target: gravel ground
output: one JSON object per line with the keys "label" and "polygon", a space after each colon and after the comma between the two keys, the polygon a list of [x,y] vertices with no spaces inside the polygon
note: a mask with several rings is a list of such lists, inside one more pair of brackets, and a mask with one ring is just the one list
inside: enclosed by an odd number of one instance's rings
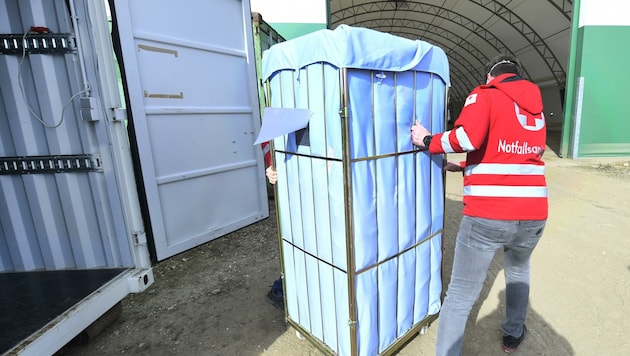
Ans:
{"label": "gravel ground", "polygon": [[[57,355],[237,355],[294,356],[323,355],[310,341],[300,339],[285,321],[283,313],[266,302],[265,295],[280,270],[274,200],[270,200],[270,218],[173,257],[154,266],[155,284],[143,293],[126,297],[122,302],[122,315],[100,334],[84,345],[69,345]],[[628,282],[630,247],[627,230],[630,225],[630,163],[629,159],[581,160],[560,159],[549,151],[546,155],[550,203],[550,217],[545,234],[532,259],[532,284],[531,307],[527,323],[531,333],[520,349],[519,355],[626,355],[630,347],[628,343],[630,304],[626,302],[630,289]],[[499,327],[502,316],[504,287],[501,259],[499,254],[490,269],[487,283],[469,321],[464,347],[464,355],[501,355]],[[444,268],[444,284],[448,283],[455,237],[461,214],[461,175],[447,174]],[[399,356],[433,355],[436,328],[433,324],[426,334],[417,336],[399,350]]]}

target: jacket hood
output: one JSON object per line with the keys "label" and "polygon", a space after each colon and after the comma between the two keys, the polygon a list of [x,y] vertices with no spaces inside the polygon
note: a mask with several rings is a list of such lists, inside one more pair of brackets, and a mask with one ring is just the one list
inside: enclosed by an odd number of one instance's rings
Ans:
{"label": "jacket hood", "polygon": [[487,84],[480,87],[485,88],[495,88],[503,92],[522,108],[532,114],[537,114],[541,113],[543,109],[543,105],[541,93],[539,87],[535,84],[527,80],[525,80],[514,74],[504,74],[497,77]]}

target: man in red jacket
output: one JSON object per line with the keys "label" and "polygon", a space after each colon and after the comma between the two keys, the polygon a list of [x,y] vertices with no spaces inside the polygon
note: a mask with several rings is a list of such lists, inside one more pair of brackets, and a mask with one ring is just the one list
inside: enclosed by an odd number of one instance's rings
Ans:
{"label": "man in red jacket", "polygon": [[[426,128],[416,123],[411,130],[412,143],[420,147],[426,147],[431,154],[467,152],[466,161],[464,167],[454,167],[464,171],[463,204],[463,216],[457,238],[451,279],[440,314],[437,333],[436,355],[461,355],[465,326],[472,307],[478,298],[487,275],[487,271],[496,251],[502,247],[504,254],[504,268],[506,284],[506,315],[502,323],[503,339],[502,349],[508,353],[514,352],[524,339],[527,332],[525,325],[530,287],[530,257],[542,234],[546,223],[548,208],[545,168],[542,156],[546,146],[546,128],[540,89],[535,84],[520,77],[521,65],[513,56],[501,55],[492,59],[486,68],[487,83],[475,88],[468,97],[452,130],[432,135]],[[451,163],[446,169],[454,170]]]}

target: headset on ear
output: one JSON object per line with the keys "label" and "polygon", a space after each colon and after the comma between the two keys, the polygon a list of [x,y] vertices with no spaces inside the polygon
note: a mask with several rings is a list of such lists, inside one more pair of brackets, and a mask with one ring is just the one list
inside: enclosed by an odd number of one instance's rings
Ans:
{"label": "headset on ear", "polygon": [[502,60],[496,63],[488,70],[488,74],[491,74],[494,69],[499,65],[504,64],[511,64],[515,65],[517,64],[509,60]]}

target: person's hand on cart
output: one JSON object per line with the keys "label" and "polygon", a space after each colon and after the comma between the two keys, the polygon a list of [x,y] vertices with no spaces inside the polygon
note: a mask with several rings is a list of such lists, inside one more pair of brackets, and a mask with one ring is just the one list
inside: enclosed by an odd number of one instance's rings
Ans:
{"label": "person's hand on cart", "polygon": [[269,166],[266,170],[266,175],[268,180],[270,184],[275,184],[277,181],[278,177],[277,172],[274,168],[273,166]]}
{"label": "person's hand on cart", "polygon": [[429,136],[432,134],[425,127],[418,123],[416,120],[411,128],[411,137],[412,143],[416,146],[420,148],[428,148],[425,143],[423,139],[427,136]]}

